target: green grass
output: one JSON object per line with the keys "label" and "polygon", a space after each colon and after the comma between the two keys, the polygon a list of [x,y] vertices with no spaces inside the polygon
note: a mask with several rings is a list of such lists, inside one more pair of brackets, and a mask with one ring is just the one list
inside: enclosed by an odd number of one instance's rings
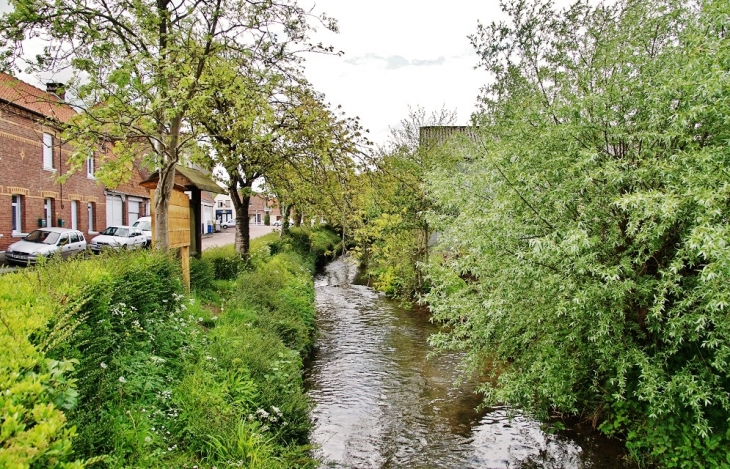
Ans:
{"label": "green grass", "polygon": [[[179,263],[174,257],[148,252],[114,254],[67,262],[53,262],[4,277],[0,289],[0,314],[6,327],[0,329],[1,387],[12,391],[0,396],[3,427],[0,467],[82,467],[85,459],[108,468],[219,467],[314,467],[307,438],[311,423],[302,384],[302,355],[310,348],[315,310],[312,277],[317,255],[273,234],[252,241],[250,262],[243,263],[230,246],[212,249],[192,263],[192,294],[183,294]],[[15,417],[20,422],[15,429],[11,425]]]}

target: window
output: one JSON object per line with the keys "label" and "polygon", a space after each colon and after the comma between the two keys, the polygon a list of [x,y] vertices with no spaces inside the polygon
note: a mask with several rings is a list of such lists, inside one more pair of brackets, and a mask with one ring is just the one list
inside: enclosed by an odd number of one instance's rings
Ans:
{"label": "window", "polygon": [[87,209],[88,211],[88,232],[94,232],[94,208],[93,203],[88,203]]}
{"label": "window", "polygon": [[17,234],[22,233],[22,197],[19,195],[12,195],[11,199],[12,203],[12,233]]}
{"label": "window", "polygon": [[53,151],[53,138],[51,134],[43,133],[43,168],[49,170],[54,170]]}
{"label": "window", "polygon": [[47,227],[53,227],[53,198],[45,198],[44,201],[44,213]]}
{"label": "window", "polygon": [[79,235],[77,232],[74,232],[70,233],[70,242],[72,243],[76,243],[80,242]]}
{"label": "window", "polygon": [[86,163],[87,167],[87,178],[91,179],[95,179],[95,164],[93,152],[87,159]]}

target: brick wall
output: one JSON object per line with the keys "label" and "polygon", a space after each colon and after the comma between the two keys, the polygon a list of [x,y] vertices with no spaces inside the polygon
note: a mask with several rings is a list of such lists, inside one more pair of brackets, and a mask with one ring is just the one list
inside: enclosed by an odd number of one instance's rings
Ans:
{"label": "brick wall", "polygon": [[[85,166],[75,173],[62,185],[57,181],[58,177],[69,172],[68,158],[73,148],[60,142],[56,129],[44,123],[38,116],[4,102],[0,107],[0,235],[0,252],[17,240],[12,233],[12,195],[18,195],[21,199],[21,227],[24,234],[38,227],[38,219],[46,219],[44,201],[51,198],[52,214],[52,226],[59,226],[59,218],[64,221],[66,227],[71,227],[72,201],[76,201],[78,213],[78,229],[90,236],[95,234],[89,230],[87,206],[90,202],[94,209],[94,232],[104,228],[106,215],[104,188],[94,179],[88,179]],[[54,170],[44,169],[43,133],[53,135],[52,153]]]}

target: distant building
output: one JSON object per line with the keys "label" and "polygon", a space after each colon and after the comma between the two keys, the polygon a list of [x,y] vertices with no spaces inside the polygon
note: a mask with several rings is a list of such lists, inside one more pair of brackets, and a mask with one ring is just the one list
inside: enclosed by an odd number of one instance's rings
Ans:
{"label": "distant building", "polygon": [[202,207],[201,211],[202,215],[202,222],[205,228],[205,232],[207,232],[207,227],[213,225],[216,218],[215,215],[215,201],[211,192],[203,191],[201,194],[201,201]]}
{"label": "distant building", "polygon": [[215,219],[219,222],[224,222],[231,221],[235,220],[235,208],[232,201],[230,196],[227,194],[218,194],[214,197],[215,209]]}
{"label": "distant building", "polygon": [[[265,197],[263,194],[255,193],[250,197],[248,206],[249,223],[255,225],[263,225],[265,221],[265,215],[269,212],[270,219],[270,223],[281,219],[281,215],[277,199],[270,197]],[[225,194],[218,194],[215,198],[215,219],[220,222],[235,220],[236,214],[235,208],[229,195]]]}
{"label": "distant building", "polygon": [[249,205],[249,214],[250,224],[259,225],[263,225],[265,222],[265,216],[268,212],[270,219],[270,223],[281,219],[281,215],[277,199],[270,197],[266,197],[262,194],[255,194],[250,198]]}
{"label": "distant building", "polygon": [[466,136],[475,141],[477,137],[477,128],[470,126],[424,126],[419,128],[419,146],[437,145],[445,143],[446,141],[455,136]]}

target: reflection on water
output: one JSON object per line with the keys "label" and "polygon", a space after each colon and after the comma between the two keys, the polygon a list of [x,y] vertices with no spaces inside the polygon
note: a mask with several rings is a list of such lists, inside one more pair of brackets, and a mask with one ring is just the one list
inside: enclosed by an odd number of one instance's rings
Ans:
{"label": "reflection on water", "polygon": [[474,412],[479,400],[467,384],[455,389],[459,356],[454,354],[428,358],[427,336],[435,330],[424,314],[405,310],[366,286],[356,284],[357,266],[343,258],[329,264],[325,272],[315,279],[318,312],[318,335],[307,373],[308,393],[315,405],[312,414],[315,424],[311,441],[320,448],[320,456],[331,467],[374,468],[621,468],[619,447],[595,436],[544,433],[538,423],[506,408],[496,408],[480,413]]}

